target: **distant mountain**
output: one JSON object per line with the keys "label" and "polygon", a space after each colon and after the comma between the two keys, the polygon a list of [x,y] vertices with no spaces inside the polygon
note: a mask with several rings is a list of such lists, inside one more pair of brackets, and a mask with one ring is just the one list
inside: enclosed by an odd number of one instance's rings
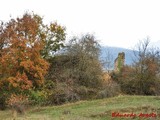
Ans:
{"label": "distant mountain", "polygon": [[102,45],[101,50],[100,60],[105,61],[106,61],[108,54],[110,56],[111,64],[113,65],[114,64],[114,60],[117,58],[118,54],[118,53],[123,52],[125,53],[125,64],[127,65],[131,65],[132,64],[134,59],[135,59],[135,56],[133,50],[123,48],[115,47],[103,46]]}

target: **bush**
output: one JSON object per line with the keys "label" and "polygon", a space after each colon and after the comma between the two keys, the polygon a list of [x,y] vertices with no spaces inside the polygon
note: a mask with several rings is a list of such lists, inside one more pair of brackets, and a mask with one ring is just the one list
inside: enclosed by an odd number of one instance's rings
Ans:
{"label": "bush", "polygon": [[29,103],[29,98],[28,100],[29,97],[25,95],[19,94],[20,95],[12,94],[11,95],[7,100],[6,102],[8,106],[12,109],[13,113],[17,113],[24,114],[25,112],[26,107]]}
{"label": "bush", "polygon": [[5,104],[6,98],[4,96],[0,96],[0,110],[5,110],[6,108],[6,102]]}
{"label": "bush", "polygon": [[76,92],[80,98],[81,100],[88,99],[92,99],[96,98],[96,96],[98,91],[97,87],[96,89],[90,88],[83,86],[78,86],[80,87],[76,87]]}
{"label": "bush", "polygon": [[47,96],[45,95],[47,94],[46,91],[42,90],[37,91],[39,90],[36,91],[32,90],[30,92],[30,98],[29,96],[30,100],[31,103],[29,104],[36,105],[41,105],[45,104]]}
{"label": "bush", "polygon": [[63,83],[58,83],[55,89],[52,89],[53,93],[48,96],[48,100],[47,100],[50,105],[54,104],[58,105],[63,104],[67,102],[72,102],[76,101],[80,99],[79,97],[74,90],[72,86],[68,86],[67,84]]}
{"label": "bush", "polygon": [[139,73],[135,67],[125,66],[124,67],[121,72],[122,73],[112,73],[112,79],[114,79],[114,81],[118,83],[121,87],[121,89],[124,94],[137,95],[160,95],[160,83],[159,76],[155,75],[156,76],[150,76],[150,74],[148,73],[143,74]]}
{"label": "bush", "polygon": [[103,98],[112,97],[119,95],[121,91],[120,86],[120,85],[115,82],[111,80],[110,80],[106,82],[104,82],[103,87],[103,89],[98,92],[97,97],[99,99]]}

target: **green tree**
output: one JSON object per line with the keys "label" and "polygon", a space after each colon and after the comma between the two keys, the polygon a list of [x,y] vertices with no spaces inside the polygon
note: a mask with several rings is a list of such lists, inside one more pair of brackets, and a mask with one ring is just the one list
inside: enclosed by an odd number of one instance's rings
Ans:
{"label": "green tree", "polygon": [[63,47],[64,47],[64,41],[66,37],[65,28],[65,27],[58,25],[55,21],[53,24],[52,22],[49,26],[42,24],[41,27],[42,25],[41,31],[41,35],[42,37],[43,35],[44,39],[43,38],[45,46],[44,48],[41,52],[41,55],[44,57],[42,58],[49,59],[51,57],[53,57],[55,52],[57,52],[59,50]]}
{"label": "green tree", "polygon": [[88,87],[92,87],[92,88],[96,87],[100,83],[102,70],[100,62],[99,63],[100,46],[97,41],[93,35],[88,34],[86,35],[85,35],[80,38],[73,38],[70,42],[68,46],[67,44],[67,50],[66,54],[71,57],[71,61],[75,61],[72,69],[74,72],[71,73],[73,74],[72,77],[75,78],[76,78],[76,82],[81,85]]}
{"label": "green tree", "polygon": [[[59,87],[55,87],[54,91],[56,91],[56,93],[54,92],[49,99],[50,100],[57,101],[54,103],[60,103],[65,102],[64,97],[67,98],[67,102],[68,101],[76,99],[85,99],[90,98],[97,95],[98,90],[101,86],[102,78],[102,69],[101,64],[99,60],[100,46],[97,41],[93,35],[88,34],[79,38],[77,37],[73,37],[68,43],[61,54],[56,55],[54,58],[50,59],[50,61],[51,65],[48,73],[46,77],[46,79],[51,80]],[[58,100],[63,100],[60,102],[61,101],[58,102],[56,96],[62,96],[64,98],[59,98]]]}
{"label": "green tree", "polygon": [[[93,87],[97,86],[98,82],[101,78],[102,69],[101,64],[99,61],[100,47],[100,46],[96,40],[95,39],[93,35],[88,34],[81,37],[82,38],[77,38],[75,37],[69,41],[64,50],[60,55],[55,56],[55,58],[51,59],[50,60],[51,66],[48,75],[48,79],[52,79],[56,80],[56,78],[62,76],[67,73],[68,77],[67,76],[63,77],[64,79],[67,78],[67,79],[71,78],[76,80],[76,82],[82,85]],[[60,72],[58,77],[56,74],[57,74],[56,71],[59,72]],[[55,72],[55,77],[54,75]]]}

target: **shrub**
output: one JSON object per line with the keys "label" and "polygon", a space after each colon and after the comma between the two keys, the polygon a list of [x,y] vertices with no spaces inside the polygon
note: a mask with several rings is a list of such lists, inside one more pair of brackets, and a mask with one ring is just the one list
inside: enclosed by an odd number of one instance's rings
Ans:
{"label": "shrub", "polygon": [[20,94],[19,95],[13,94],[11,94],[11,95],[6,101],[7,104],[12,110],[13,119],[16,119],[17,115],[17,113],[24,114],[26,109],[26,107],[29,102],[28,96]]}
{"label": "shrub", "polygon": [[36,91],[32,90],[30,92],[30,101],[32,105],[41,105],[45,104],[47,96],[45,95],[47,94],[46,91],[42,90],[37,91],[39,90]]}
{"label": "shrub", "polygon": [[58,83],[55,89],[52,89],[53,93],[52,94],[48,96],[48,104],[53,105],[51,104],[55,104],[57,105],[62,104],[68,102],[73,102],[79,100],[79,97],[74,90],[72,86],[68,86],[67,84],[63,83]]}
{"label": "shrub", "polygon": [[4,96],[0,96],[0,110],[5,110],[6,108],[6,103],[5,102],[6,98]]}
{"label": "shrub", "polygon": [[115,82],[111,80],[108,81],[103,84],[103,89],[98,92],[97,97],[98,99],[101,98],[113,97],[119,95],[121,91],[120,86],[120,85]]}
{"label": "shrub", "polygon": [[78,95],[79,96],[81,100],[88,99],[94,99],[96,97],[98,90],[97,88],[93,89],[95,88],[89,88],[85,86],[77,86],[75,90]]}

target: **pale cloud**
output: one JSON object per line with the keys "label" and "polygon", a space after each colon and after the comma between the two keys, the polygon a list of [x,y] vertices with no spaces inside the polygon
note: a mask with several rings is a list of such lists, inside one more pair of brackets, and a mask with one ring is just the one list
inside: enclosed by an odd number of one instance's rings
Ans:
{"label": "pale cloud", "polygon": [[140,40],[148,36],[150,36],[152,42],[156,42],[156,41],[160,40],[160,1],[158,0],[28,0],[24,1],[20,0],[1,0],[0,15],[0,20],[9,20],[11,15],[15,17],[22,15],[26,11],[33,11],[38,14],[44,17],[46,22],[54,20],[63,25],[66,26],[67,30],[68,37],[73,35],[77,35],[89,32],[90,33],[94,33],[97,38],[100,39],[102,44],[105,45],[124,47],[129,48],[133,46]]}

